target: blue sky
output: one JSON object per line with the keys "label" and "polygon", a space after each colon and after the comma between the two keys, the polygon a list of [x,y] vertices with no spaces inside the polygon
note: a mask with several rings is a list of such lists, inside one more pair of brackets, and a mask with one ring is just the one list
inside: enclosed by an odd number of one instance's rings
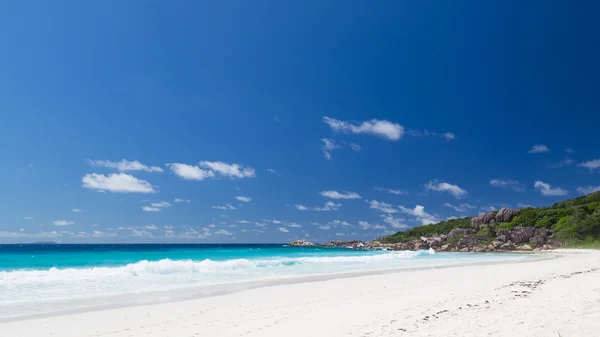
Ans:
{"label": "blue sky", "polygon": [[371,239],[398,230],[505,206],[544,205],[600,188],[599,112],[600,44],[594,4],[579,5],[562,1],[407,1],[351,2],[321,1],[287,1],[213,2],[204,1],[10,2],[0,4],[0,191],[0,242],[58,241],[69,242],[285,242],[300,238],[318,241],[334,239]]}

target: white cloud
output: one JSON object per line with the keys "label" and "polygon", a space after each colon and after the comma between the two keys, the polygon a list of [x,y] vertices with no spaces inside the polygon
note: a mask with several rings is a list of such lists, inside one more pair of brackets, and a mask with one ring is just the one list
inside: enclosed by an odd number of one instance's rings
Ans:
{"label": "white cloud", "polygon": [[260,227],[266,227],[266,224],[257,222],[256,221],[255,226]]}
{"label": "white cloud", "polygon": [[30,163],[29,165],[28,163],[28,168],[30,168],[30,169],[34,167],[34,165]]}
{"label": "white cloud", "polygon": [[589,186],[585,187],[579,187],[576,189],[579,194],[586,195],[595,192],[600,191],[600,186]]}
{"label": "white cloud", "polygon": [[172,229],[175,227],[170,225],[166,225],[162,227],[165,229]]}
{"label": "white cloud", "polygon": [[235,210],[236,208],[230,204],[226,204],[222,206],[212,206],[213,209],[228,210]]}
{"label": "white cloud", "polygon": [[447,133],[442,134],[442,137],[448,141],[456,140],[455,139],[456,137],[454,133],[450,132],[445,132]]}
{"label": "white cloud", "polygon": [[319,225],[318,228],[322,230],[330,230],[331,228],[331,226],[327,225]]}
{"label": "white cloud", "polygon": [[341,146],[337,144],[334,140],[326,138],[322,138],[321,140],[324,144],[322,148],[323,153],[326,159],[330,160],[331,158],[331,151],[336,149],[341,148]]}
{"label": "white cloud", "polygon": [[512,189],[513,190],[520,192],[524,192],[524,189],[518,181],[516,181],[508,179],[491,179],[489,182],[490,185],[495,187]]}
{"label": "white cloud", "polygon": [[575,151],[571,148],[566,148],[565,151],[567,153],[572,153]]}
{"label": "white cloud", "polygon": [[52,222],[52,223],[57,226],[66,226],[75,224],[75,222],[74,221],[64,220],[56,220]]}
{"label": "white cloud", "polygon": [[[91,234],[91,236],[95,238],[110,237],[116,237],[119,236],[115,233],[108,233],[96,230],[94,230]],[[86,234],[88,233],[82,232]]]}
{"label": "white cloud", "polygon": [[113,162],[106,160],[87,160],[92,166],[112,168],[117,170],[121,172],[132,171],[160,172],[164,172],[163,168],[156,166],[148,166],[137,161],[129,161],[124,159],[119,162]]}
{"label": "white cloud", "polygon": [[565,159],[557,163],[549,164],[549,167],[552,168],[558,168],[565,167],[570,165],[574,162],[572,159],[568,158]]}
{"label": "white cloud", "polygon": [[426,190],[431,190],[441,192],[446,192],[451,193],[454,197],[459,198],[465,197],[469,193],[463,189],[456,185],[451,184],[444,182],[438,182],[437,180],[434,180],[425,185]]}
{"label": "white cloud", "polygon": [[306,206],[297,204],[293,206],[298,210],[302,211],[306,211],[309,209]]}
{"label": "white cloud", "polygon": [[368,134],[377,136],[388,140],[395,141],[399,140],[404,133],[404,128],[399,124],[384,120],[380,120],[374,119],[360,123],[356,123],[334,119],[327,116],[323,117],[323,121],[330,126],[333,131],[338,132],[358,134]]}
{"label": "white cloud", "polygon": [[550,184],[545,183],[541,181],[536,181],[534,184],[534,188],[538,189],[543,196],[563,196],[568,194],[568,191],[558,187],[553,188]]}
{"label": "white cloud", "polygon": [[238,222],[236,223],[248,224],[252,223],[251,221],[243,220],[239,220],[235,222]]}
{"label": "white cloud", "polygon": [[232,233],[228,231],[221,229],[222,230],[218,230],[213,233],[216,235],[225,235],[229,236],[233,234]]}
{"label": "white cloud", "polygon": [[149,212],[160,212],[161,210],[161,208],[148,206],[143,206],[141,207],[144,211]]}
{"label": "white cloud", "polygon": [[157,207],[161,208],[170,207],[171,205],[171,204],[165,201],[160,201],[162,202],[157,202],[151,203],[152,208],[153,207]]}
{"label": "white cloud", "polygon": [[345,234],[343,233],[338,233],[340,232],[336,233],[336,236],[345,236]]}
{"label": "white cloud", "polygon": [[380,202],[376,200],[372,200],[368,202],[370,206],[368,207],[371,209],[375,209],[382,212],[391,214],[396,213],[399,211],[396,209],[391,205],[384,202]]}
{"label": "white cloud", "polygon": [[331,201],[327,201],[323,207],[317,207],[316,206],[315,211],[332,211],[339,210],[337,209],[343,205],[341,204],[337,204]]}
{"label": "white cloud", "polygon": [[545,153],[550,151],[550,149],[545,145],[541,144],[537,144],[533,146],[532,146],[531,150],[530,150],[527,152],[531,154],[538,153]]}
{"label": "white cloud", "polygon": [[208,168],[213,171],[222,176],[233,178],[251,178],[256,177],[255,169],[248,167],[244,167],[236,163],[230,164],[218,161],[214,162],[206,161],[202,161],[198,163],[202,167]]}
{"label": "white cloud", "polygon": [[50,238],[63,236],[59,232],[55,231],[49,232],[43,232],[28,234],[29,233],[19,232],[0,232],[0,237],[17,238],[25,237],[38,238]]}
{"label": "white cloud", "polygon": [[174,202],[177,203],[191,203],[191,200],[187,199],[179,199],[178,198],[174,199]]}
{"label": "white cloud", "polygon": [[81,210],[76,208],[74,208],[73,207],[72,212],[81,212]]}
{"label": "white cloud", "polygon": [[171,168],[172,172],[183,179],[190,180],[203,180],[209,178],[223,177],[236,178],[251,178],[256,177],[255,169],[248,167],[244,167],[238,164],[229,164],[218,161],[214,162],[206,161],[202,161],[198,163],[199,166],[177,163],[166,164]]}
{"label": "white cloud", "polygon": [[171,163],[167,165],[173,173],[183,179],[188,180],[203,180],[209,178],[215,177],[215,172],[208,170],[204,170],[197,166],[184,164],[180,163]]}
{"label": "white cloud", "polygon": [[517,207],[522,208],[530,208],[535,207],[529,204],[522,203],[518,203],[517,206]]}
{"label": "white cloud", "polygon": [[407,226],[405,223],[403,222],[407,220],[400,218],[394,218],[394,217],[390,215],[386,215],[383,217],[383,221],[394,228],[400,229],[403,228],[408,228],[408,224]]}
{"label": "white cloud", "polygon": [[24,219],[27,220],[31,220],[34,218],[30,216],[25,216]]}
{"label": "white cloud", "polygon": [[236,199],[243,202],[248,202],[252,201],[252,198],[251,197],[241,196],[236,196],[235,199]]}
{"label": "white cloud", "polygon": [[360,228],[364,230],[373,229],[386,229],[386,227],[382,225],[375,224],[371,224],[365,221],[359,221],[358,223]]}
{"label": "white cloud", "polygon": [[285,225],[288,227],[294,228],[298,228],[303,227],[300,224],[293,222]]}
{"label": "white cloud", "polygon": [[274,169],[270,168],[266,170],[267,172],[271,174],[276,175],[282,176],[282,174]]}
{"label": "white cloud", "polygon": [[352,150],[357,152],[361,150],[362,149],[360,145],[355,143],[349,143],[350,147]]}
{"label": "white cloud", "polygon": [[588,161],[578,164],[579,167],[583,167],[587,169],[592,170],[599,169],[600,167],[600,159],[596,159],[594,160]]}
{"label": "white cloud", "polygon": [[374,189],[378,191],[382,191],[387,192],[391,194],[398,195],[406,195],[410,194],[406,191],[398,189],[393,189],[381,187],[375,187]]}
{"label": "white cloud", "polygon": [[286,233],[290,232],[289,231],[289,230],[283,227],[280,227],[279,226],[278,231]]}
{"label": "white cloud", "polygon": [[144,180],[138,179],[131,175],[123,173],[114,173],[107,176],[101,174],[94,173],[90,174],[86,174],[82,179],[83,187],[94,190],[103,191],[108,191],[118,193],[155,193],[153,186],[148,182]]}
{"label": "white cloud", "polygon": [[422,225],[425,225],[439,222],[434,216],[424,211],[424,206],[418,205],[416,205],[414,209],[411,209],[400,206],[399,207],[401,211],[402,212],[416,217],[418,221],[420,221]]}
{"label": "white cloud", "polygon": [[134,229],[132,227],[131,232],[132,236],[139,237],[153,237],[153,234],[150,232],[144,230],[140,230]]}
{"label": "white cloud", "polygon": [[346,221],[338,220],[334,220],[329,223],[329,224],[335,226],[335,227],[340,226],[348,227],[352,227],[352,225]]}
{"label": "white cloud", "polygon": [[459,205],[454,205],[449,203],[445,203],[444,206],[447,207],[452,208],[458,212],[463,213],[469,212],[469,211],[473,209],[477,209],[477,207],[469,204],[467,203],[463,203]]}
{"label": "white cloud", "polygon": [[354,192],[341,192],[330,190],[326,190],[328,191],[323,191],[319,193],[321,196],[333,199],[361,199],[360,195]]}
{"label": "white cloud", "polygon": [[154,224],[150,224],[152,225],[147,225],[146,224],[145,229],[154,230],[158,230],[158,227]]}

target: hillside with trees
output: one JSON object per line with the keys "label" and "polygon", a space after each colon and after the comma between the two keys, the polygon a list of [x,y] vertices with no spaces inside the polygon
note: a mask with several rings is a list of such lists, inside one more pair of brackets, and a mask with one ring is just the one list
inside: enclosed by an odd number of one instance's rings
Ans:
{"label": "hillside with trees", "polygon": [[[581,246],[600,245],[600,197],[600,191],[573,199],[561,201],[548,207],[536,208],[522,208],[519,215],[515,216],[510,222],[495,222],[478,229],[478,235],[493,237],[500,228],[509,229],[520,226],[528,226],[538,228],[545,228],[551,230],[555,238],[566,246]],[[456,228],[473,229],[472,217],[459,218],[433,224],[416,227],[380,238],[376,241],[384,243],[398,243],[438,234],[449,234],[451,230]]]}

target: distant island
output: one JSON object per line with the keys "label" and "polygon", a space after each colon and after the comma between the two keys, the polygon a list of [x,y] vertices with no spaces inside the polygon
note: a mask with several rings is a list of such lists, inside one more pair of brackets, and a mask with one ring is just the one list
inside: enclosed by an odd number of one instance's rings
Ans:
{"label": "distant island", "polygon": [[37,245],[58,245],[58,243],[57,242],[49,241],[41,241],[37,242],[30,243],[28,244]]}
{"label": "distant island", "polygon": [[[518,209],[510,208],[503,208],[498,211],[492,211],[475,216],[449,220],[433,224],[416,227],[368,242],[356,241],[333,241],[319,246],[343,246],[355,248],[384,248],[394,250],[411,250],[434,249],[438,251],[488,252],[517,250],[524,251],[545,250],[559,247],[596,248],[600,247],[600,191],[573,199],[561,201],[551,206],[539,208],[530,207]],[[299,239],[289,245],[294,246],[310,246],[315,244]]]}

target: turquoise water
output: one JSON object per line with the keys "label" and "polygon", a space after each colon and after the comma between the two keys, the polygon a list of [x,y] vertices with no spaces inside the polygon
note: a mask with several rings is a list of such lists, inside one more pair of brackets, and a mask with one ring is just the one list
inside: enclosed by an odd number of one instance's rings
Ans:
{"label": "turquoise water", "polygon": [[148,298],[152,292],[179,291],[183,289],[222,289],[226,285],[297,278],[303,276],[423,267],[437,267],[459,264],[528,259],[532,256],[505,254],[492,254],[436,253],[432,251],[409,252],[405,251],[395,252],[379,250],[357,250],[342,248],[287,247],[283,245],[0,245],[0,317],[39,311],[41,307],[54,308],[60,303],[76,301],[85,307],[84,303],[109,304],[115,299],[138,294]]}

